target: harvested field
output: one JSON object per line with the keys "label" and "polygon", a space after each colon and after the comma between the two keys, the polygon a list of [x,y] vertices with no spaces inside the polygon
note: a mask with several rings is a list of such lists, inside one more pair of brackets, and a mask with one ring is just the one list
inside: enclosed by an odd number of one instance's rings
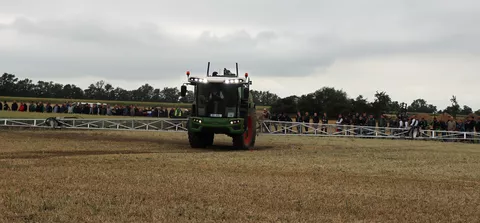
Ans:
{"label": "harvested field", "polygon": [[5,222],[175,222],[193,221],[262,222],[290,221],[297,222],[350,222],[354,221],[397,222],[476,222],[480,217],[480,146],[472,144],[386,140],[269,136],[260,136],[257,141],[257,148],[252,151],[230,151],[230,138],[218,137],[215,142],[220,145],[204,149],[190,149],[185,133],[72,131],[56,130],[26,130],[20,131],[0,130],[0,221]]}

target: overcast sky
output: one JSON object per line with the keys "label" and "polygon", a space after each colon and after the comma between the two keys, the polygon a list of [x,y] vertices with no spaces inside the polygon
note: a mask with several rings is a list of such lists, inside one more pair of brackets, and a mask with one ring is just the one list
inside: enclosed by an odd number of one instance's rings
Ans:
{"label": "overcast sky", "polygon": [[176,1],[145,0],[141,1],[85,0],[80,1],[54,0],[33,1],[21,0],[0,0],[0,72],[14,73],[17,77],[76,84],[84,88],[95,81],[102,80],[125,89],[134,89],[147,82],[159,89],[166,86],[179,87],[185,79],[185,71],[190,70],[193,75],[205,75],[207,62],[212,62],[212,68],[219,70],[228,67],[234,70],[235,62],[239,63],[240,73],[249,72],[255,89],[272,91],[282,96],[306,94],[325,86],[343,89],[353,98],[361,94],[371,100],[376,90],[385,91],[395,100],[411,103],[415,98],[423,98],[442,109],[449,105],[451,96],[456,95],[460,104],[470,105],[475,110],[480,109],[478,89],[480,81],[480,1],[470,0],[451,1],[443,0],[365,0],[361,1],[285,0],[254,0],[232,1],[224,0]]}

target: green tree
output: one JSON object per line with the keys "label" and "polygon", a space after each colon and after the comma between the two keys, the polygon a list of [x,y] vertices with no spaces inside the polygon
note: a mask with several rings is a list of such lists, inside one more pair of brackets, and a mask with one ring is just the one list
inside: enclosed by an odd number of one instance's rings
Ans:
{"label": "green tree", "polygon": [[16,96],[14,95],[19,92],[16,91],[17,87],[16,85],[18,80],[13,74],[4,73],[0,78],[0,95]]}
{"label": "green tree", "polygon": [[287,113],[288,114],[292,114],[296,113],[298,106],[297,108],[297,104],[298,96],[293,95],[285,98],[283,98],[278,100],[271,105],[271,112],[279,114],[283,112]]}
{"label": "green tree", "polygon": [[174,88],[166,87],[160,92],[160,99],[163,103],[164,102],[174,103],[179,101],[180,93],[179,89],[175,87]]}
{"label": "green tree", "polygon": [[458,103],[455,95],[454,94],[450,100],[452,103],[452,105],[447,107],[443,112],[446,112],[453,116],[455,119],[458,113],[459,114],[461,110],[459,105]]}
{"label": "green tree", "polygon": [[427,104],[427,101],[423,99],[415,99],[408,108],[409,113],[410,112],[429,113],[433,113],[437,112],[437,107],[430,104]]}
{"label": "green tree", "polygon": [[470,107],[466,105],[464,105],[460,112],[461,115],[469,115],[473,113],[473,109]]}
{"label": "green tree", "polygon": [[375,116],[380,116],[380,115],[388,112],[391,111],[391,105],[392,101],[389,95],[384,92],[378,92],[378,90],[374,96],[375,96],[374,102],[372,104],[372,110]]}
{"label": "green tree", "polygon": [[350,99],[350,103],[352,104],[351,112],[355,112],[361,113],[365,112],[366,113],[370,113],[372,110],[371,104],[369,103],[368,103],[367,99],[362,96],[364,95],[360,95],[355,99]]}

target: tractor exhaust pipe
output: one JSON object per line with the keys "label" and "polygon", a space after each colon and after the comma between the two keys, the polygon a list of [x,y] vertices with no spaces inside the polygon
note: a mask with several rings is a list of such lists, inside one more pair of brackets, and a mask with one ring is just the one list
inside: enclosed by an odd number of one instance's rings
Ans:
{"label": "tractor exhaust pipe", "polygon": [[207,78],[209,76],[209,72],[210,62],[208,62],[207,69]]}
{"label": "tractor exhaust pipe", "polygon": [[238,78],[239,73],[238,68],[238,61],[236,64],[236,75]]}

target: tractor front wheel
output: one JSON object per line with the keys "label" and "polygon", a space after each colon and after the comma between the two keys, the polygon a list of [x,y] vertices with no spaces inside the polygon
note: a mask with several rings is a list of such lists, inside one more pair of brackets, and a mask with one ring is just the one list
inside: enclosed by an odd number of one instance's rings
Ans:
{"label": "tractor front wheel", "polygon": [[189,132],[188,135],[188,137],[191,148],[205,148],[206,146],[205,138],[199,133]]}
{"label": "tractor front wheel", "polygon": [[256,136],[256,125],[255,127],[256,122],[252,116],[248,116],[245,127],[246,129],[244,133],[240,135],[236,135],[232,136],[233,146],[236,149],[244,150],[249,149],[254,147]]}
{"label": "tractor front wheel", "polygon": [[214,134],[212,133],[205,133],[203,137],[204,137],[204,139],[206,146],[212,146],[214,141]]}

